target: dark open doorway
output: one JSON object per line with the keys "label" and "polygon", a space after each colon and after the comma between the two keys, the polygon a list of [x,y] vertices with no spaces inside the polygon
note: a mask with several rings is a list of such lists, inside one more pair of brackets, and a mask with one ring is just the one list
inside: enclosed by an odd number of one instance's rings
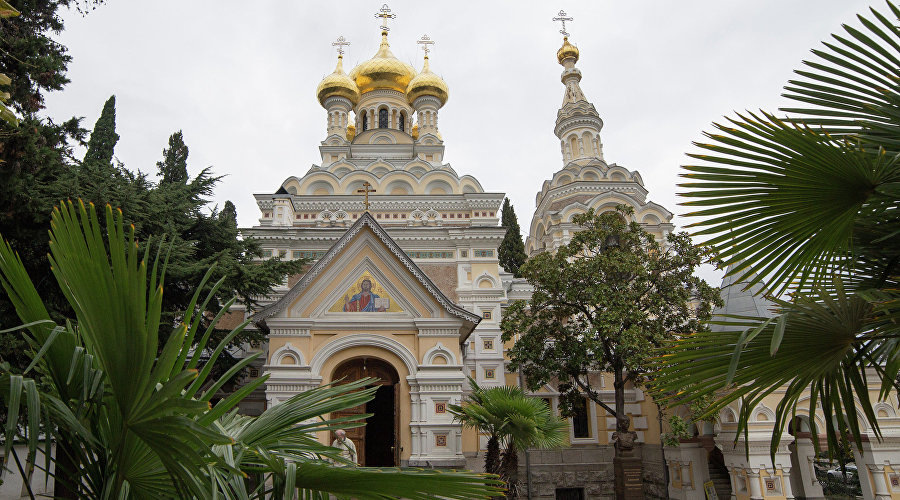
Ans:
{"label": "dark open doorway", "polygon": [[388,467],[395,466],[394,455],[395,440],[394,427],[394,410],[395,406],[394,387],[387,385],[381,385],[377,390],[375,398],[366,404],[366,412],[374,414],[366,420],[365,434],[366,440],[365,445],[366,465],[373,467]]}
{"label": "dark open doorway", "polygon": [[373,385],[379,386],[373,399],[364,405],[334,413],[332,417],[369,413],[374,414],[367,419],[364,427],[347,429],[347,435],[355,444],[359,454],[358,465],[372,467],[390,467],[399,465],[399,436],[398,431],[399,409],[398,390],[399,376],[396,371],[389,363],[377,358],[354,358],[339,365],[334,371],[333,380],[343,379],[344,383],[370,377],[378,379]]}

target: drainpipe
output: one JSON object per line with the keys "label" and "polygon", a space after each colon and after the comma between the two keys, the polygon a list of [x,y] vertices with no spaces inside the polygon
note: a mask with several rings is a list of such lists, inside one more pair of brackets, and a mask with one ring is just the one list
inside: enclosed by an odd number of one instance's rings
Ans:
{"label": "drainpipe", "polygon": [[[526,481],[526,485],[527,499],[532,500],[531,478],[530,459],[530,451],[526,447],[525,451]],[[520,389],[525,390],[524,377],[521,368],[518,373],[518,377],[519,385]]]}

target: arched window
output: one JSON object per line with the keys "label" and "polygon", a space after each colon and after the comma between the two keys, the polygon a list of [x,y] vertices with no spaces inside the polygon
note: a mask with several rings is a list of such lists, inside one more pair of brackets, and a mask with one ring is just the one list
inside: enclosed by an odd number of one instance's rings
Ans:
{"label": "arched window", "polygon": [[405,125],[406,117],[405,113],[401,112],[400,115],[399,125],[399,129],[401,132],[405,132]]}
{"label": "arched window", "polygon": [[379,110],[378,117],[378,128],[389,128],[388,110],[384,108]]}
{"label": "arched window", "polygon": [[368,114],[367,112],[363,112],[362,119],[362,131],[366,131],[368,127]]}

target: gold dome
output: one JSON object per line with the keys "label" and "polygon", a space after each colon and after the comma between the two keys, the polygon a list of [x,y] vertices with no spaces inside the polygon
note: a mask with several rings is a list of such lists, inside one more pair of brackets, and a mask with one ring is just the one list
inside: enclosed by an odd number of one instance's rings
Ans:
{"label": "gold dome", "polygon": [[414,124],[411,130],[411,136],[413,140],[417,140],[419,136],[419,128],[418,124]]}
{"label": "gold dome", "polygon": [[342,65],[342,56],[339,54],[337,65],[334,72],[324,78],[317,87],[317,96],[319,101],[323,106],[326,99],[330,97],[343,97],[351,101],[353,107],[358,103],[360,96],[359,90],[355,82],[344,71]]}
{"label": "gold dome", "polygon": [[346,136],[348,141],[352,141],[355,138],[356,134],[356,130],[355,125],[351,124],[348,124],[346,131]]}
{"label": "gold dome", "polygon": [[418,97],[425,96],[433,96],[440,100],[442,106],[448,101],[448,87],[445,81],[437,75],[430,71],[428,56],[426,54],[422,71],[413,78],[410,82],[407,91],[407,99],[411,105]]}
{"label": "gold dome", "polygon": [[382,32],[382,40],[379,50],[372,59],[361,63],[352,70],[349,76],[354,80],[361,94],[378,89],[387,89],[405,92],[410,81],[416,73],[412,66],[397,59],[391,52],[387,39],[387,32]]}
{"label": "gold dome", "polygon": [[577,62],[579,57],[579,52],[578,48],[573,45],[569,42],[567,37],[564,37],[563,44],[557,53],[558,63],[563,64],[564,59],[570,58],[574,58],[575,62]]}

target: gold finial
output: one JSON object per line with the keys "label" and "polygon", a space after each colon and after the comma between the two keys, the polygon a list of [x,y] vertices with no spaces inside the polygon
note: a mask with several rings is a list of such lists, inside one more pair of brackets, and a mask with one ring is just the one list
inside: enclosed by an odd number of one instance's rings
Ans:
{"label": "gold finial", "polygon": [[369,193],[373,193],[377,191],[374,189],[369,189],[373,186],[366,180],[363,184],[363,189],[358,189],[356,192],[360,194],[364,193],[365,197],[364,205],[365,207],[365,211],[368,212],[369,210]]}
{"label": "gold finial", "polygon": [[346,40],[344,36],[339,36],[336,41],[332,43],[332,47],[333,46],[337,47],[337,52],[340,59],[342,56],[345,52],[343,47],[352,44]]}
{"label": "gold finial", "polygon": [[429,46],[436,43],[426,34],[421,37],[422,38],[416,42],[421,45],[424,51],[424,55],[425,59],[428,59],[428,55],[430,51]]}
{"label": "gold finial", "polygon": [[564,10],[559,10],[558,17],[554,17],[552,21],[560,21],[562,25],[560,32],[564,37],[564,38],[568,38],[569,34],[566,30],[565,25],[566,21],[575,21],[572,17],[568,16]]}
{"label": "gold finial", "polygon": [[391,10],[387,4],[382,4],[384,5],[378,10],[380,11],[375,13],[375,18],[382,18],[382,23],[380,27],[383,35],[386,35],[390,28],[387,25],[387,20],[396,18],[397,16],[391,12]]}

